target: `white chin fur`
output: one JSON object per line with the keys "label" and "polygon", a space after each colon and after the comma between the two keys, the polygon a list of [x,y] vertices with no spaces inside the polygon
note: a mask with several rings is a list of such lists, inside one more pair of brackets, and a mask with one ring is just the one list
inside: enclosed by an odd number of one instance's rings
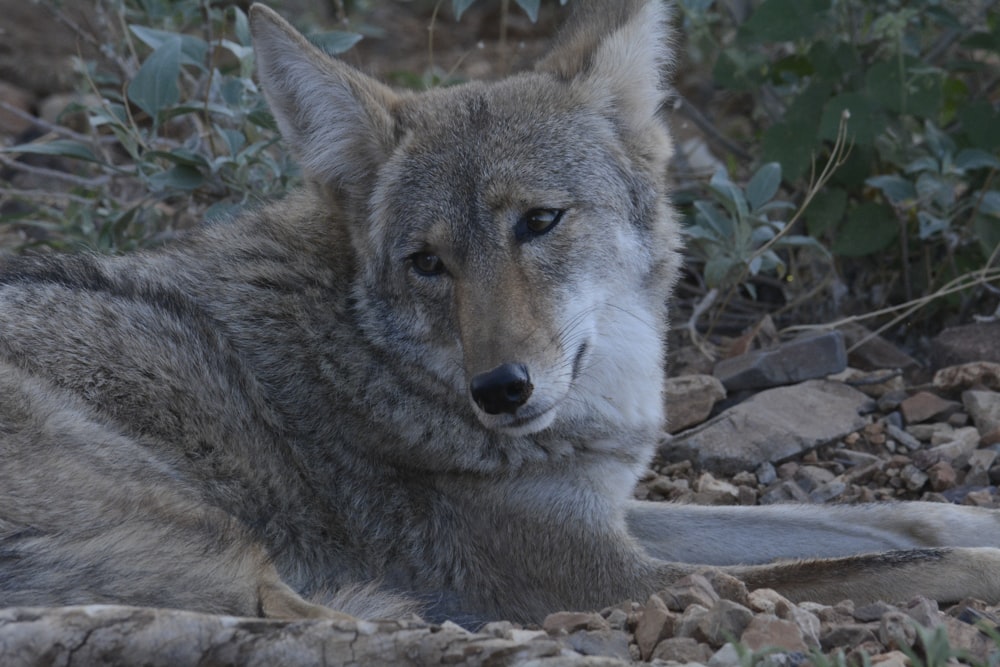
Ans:
{"label": "white chin fur", "polygon": [[476,407],[476,413],[482,424],[488,429],[515,437],[533,434],[541,431],[549,427],[555,419],[558,411],[557,406],[553,406],[547,410],[524,421],[516,415],[489,415]]}

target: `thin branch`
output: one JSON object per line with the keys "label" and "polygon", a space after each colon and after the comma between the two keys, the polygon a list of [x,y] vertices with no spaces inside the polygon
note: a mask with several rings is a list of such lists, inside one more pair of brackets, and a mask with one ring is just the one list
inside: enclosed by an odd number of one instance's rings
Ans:
{"label": "thin branch", "polygon": [[0,163],[10,168],[23,172],[67,182],[81,187],[90,188],[99,188],[105,186],[111,179],[108,175],[92,178],[87,178],[78,176],[61,171],[27,164],[9,158],[0,154]]}
{"label": "thin branch", "polygon": [[744,161],[750,161],[754,158],[745,150],[720,132],[709,119],[681,95],[677,94],[675,98],[677,111],[693,123],[714,142]]}

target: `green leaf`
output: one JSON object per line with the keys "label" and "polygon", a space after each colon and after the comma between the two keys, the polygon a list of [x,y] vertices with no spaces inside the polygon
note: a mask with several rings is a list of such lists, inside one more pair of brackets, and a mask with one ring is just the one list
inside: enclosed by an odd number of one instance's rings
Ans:
{"label": "green leaf", "polygon": [[737,221],[743,221],[748,214],[747,202],[742,190],[731,181],[724,169],[718,169],[709,181],[709,189],[716,195],[733,218]]}
{"label": "green leaf", "polygon": [[916,199],[917,193],[913,183],[906,179],[897,175],[892,174],[890,175],[882,175],[876,176],[866,179],[866,184],[882,191],[884,195],[897,204]]}
{"label": "green leaf", "polygon": [[532,22],[536,22],[537,20],[540,3],[540,0],[516,0],[517,4],[527,13]]}
{"label": "green leaf", "polygon": [[327,31],[329,32],[315,33],[308,35],[308,39],[316,46],[328,54],[333,55],[345,52],[354,46],[363,36],[357,33],[342,31]]}
{"label": "green leaf", "polygon": [[820,136],[825,139],[835,140],[842,113],[846,110],[850,112],[847,128],[848,137],[853,139],[858,145],[872,145],[876,137],[884,131],[888,123],[886,116],[880,106],[866,94],[859,92],[851,92],[838,95],[830,100],[825,106],[820,123]]}
{"label": "green leaf", "polygon": [[839,188],[828,187],[816,194],[805,211],[806,225],[809,234],[814,237],[820,237],[827,229],[835,229],[843,219],[847,204],[847,192]]}
{"label": "green leaf", "polygon": [[157,50],[166,43],[179,40],[181,45],[180,52],[182,62],[205,70],[205,62],[208,51],[208,43],[195,36],[150,28],[145,26],[132,24],[128,27],[138,38],[153,50]]}
{"label": "green leaf", "polygon": [[693,205],[700,215],[696,216],[696,220],[700,223],[706,223],[702,225],[713,230],[718,238],[724,240],[731,240],[734,236],[734,227],[733,222],[728,216],[724,214],[712,203],[704,200],[697,200]]}
{"label": "green leaf", "polygon": [[247,46],[251,46],[251,34],[249,26],[249,21],[247,16],[242,9],[235,5],[226,8],[233,16],[233,25],[236,38],[240,45]]}
{"label": "green leaf", "polygon": [[918,235],[921,240],[927,240],[936,235],[948,229],[950,220],[935,216],[926,211],[922,210],[917,213],[919,225]]}
{"label": "green leaf", "polygon": [[54,155],[79,160],[103,164],[103,160],[93,153],[90,147],[80,142],[69,140],[55,140],[44,143],[32,143],[22,144],[7,148],[0,148],[0,152]]}
{"label": "green leaf", "polygon": [[460,20],[462,15],[476,0],[452,0],[452,8],[456,20]]}
{"label": "green leaf", "polygon": [[741,29],[761,41],[779,42],[784,41],[797,41],[808,38],[827,24],[827,12],[830,8],[830,0],[764,0],[744,23]]}
{"label": "green leaf", "polygon": [[922,156],[906,165],[904,169],[905,173],[914,173],[925,172],[940,173],[941,166],[938,160],[931,156]]}
{"label": "green leaf", "polygon": [[756,211],[772,199],[777,192],[781,182],[781,165],[776,162],[770,162],[761,166],[746,185],[746,195],[751,211]]}
{"label": "green leaf", "polygon": [[175,35],[174,38],[164,41],[146,60],[128,86],[127,93],[130,100],[151,116],[155,118],[159,112],[178,103],[180,96],[177,80],[180,74],[181,54],[181,39]]}
{"label": "green leaf", "polygon": [[973,148],[968,148],[960,151],[956,156],[954,162],[955,167],[963,171],[985,168],[1000,169],[1000,161],[993,155],[981,149]]}
{"label": "green leaf", "polygon": [[204,179],[200,171],[192,167],[185,165],[178,165],[166,171],[156,174],[149,178],[149,183],[154,190],[164,190],[173,189],[189,191],[199,187],[203,184]]}
{"label": "green leaf", "polygon": [[728,256],[719,255],[710,259],[705,263],[704,272],[704,278],[708,287],[721,287],[728,286],[739,274],[743,266],[743,262],[739,262]]}
{"label": "green leaf", "polygon": [[832,249],[835,255],[850,257],[859,257],[875,253],[885,249],[898,237],[898,225],[891,211],[886,206],[873,202],[864,202],[849,213],[843,226],[839,229]]}
{"label": "green leaf", "polygon": [[957,115],[963,129],[971,144],[987,150],[995,150],[1000,147],[1000,110],[995,110],[991,104],[984,100],[978,100],[959,110]]}

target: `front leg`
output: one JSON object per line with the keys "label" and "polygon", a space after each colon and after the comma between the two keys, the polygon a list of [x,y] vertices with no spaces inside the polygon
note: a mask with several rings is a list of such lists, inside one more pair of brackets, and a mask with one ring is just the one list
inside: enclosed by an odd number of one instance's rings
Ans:
{"label": "front leg", "polygon": [[627,517],[629,531],[653,557],[666,561],[718,565],[740,565],[764,563],[783,558],[830,558],[896,550],[917,549],[929,547],[1000,547],[1000,511],[927,502],[877,503],[858,505],[778,505],[747,507],[719,507],[633,501],[628,504]]}

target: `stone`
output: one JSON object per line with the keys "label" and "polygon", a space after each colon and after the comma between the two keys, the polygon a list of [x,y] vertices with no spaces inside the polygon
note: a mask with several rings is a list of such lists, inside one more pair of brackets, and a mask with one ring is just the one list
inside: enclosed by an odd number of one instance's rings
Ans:
{"label": "stone", "polygon": [[864,623],[878,621],[887,613],[899,611],[895,606],[882,601],[877,601],[872,603],[860,606],[855,608],[852,615],[855,620]]}
{"label": "stone", "polygon": [[737,578],[718,569],[712,569],[701,573],[709,583],[717,595],[722,599],[732,601],[744,606],[749,606],[749,592],[744,582]]}
{"label": "stone", "polygon": [[978,449],[970,454],[968,461],[969,467],[964,480],[964,484],[974,486],[988,486],[990,483],[989,471],[993,466],[997,459],[997,452],[989,449]]}
{"label": "stone", "polygon": [[850,323],[838,328],[844,333],[847,346],[851,349],[848,358],[852,367],[866,370],[897,369],[907,370],[917,368],[920,364],[912,357],[862,325],[855,323]]}
{"label": "stone", "polygon": [[900,470],[899,477],[904,483],[907,489],[911,491],[917,491],[923,488],[929,479],[929,475],[924,472],[912,464],[907,464]]}
{"label": "stone", "polygon": [[658,594],[670,611],[684,612],[690,605],[697,604],[707,609],[714,605],[720,598],[704,575],[698,574],[693,574],[684,577],[664,589]]}
{"label": "stone", "polygon": [[899,408],[907,424],[924,422],[949,412],[953,412],[961,407],[955,402],[947,400],[927,391],[921,391],[909,397],[901,402]]}
{"label": "stone", "polygon": [[932,465],[927,471],[931,489],[936,492],[940,492],[948,489],[954,487],[957,482],[957,475],[953,467],[949,461],[942,460]]}
{"label": "stone", "polygon": [[695,639],[700,642],[707,642],[707,637],[702,627],[702,623],[709,613],[709,609],[699,604],[692,604],[686,608],[677,620],[674,633],[678,637],[689,637]]}
{"label": "stone", "polygon": [[708,418],[716,402],[726,397],[726,391],[722,383],[716,378],[710,375],[688,375],[666,379],[664,394],[667,416],[667,429],[669,433],[676,433],[702,422]]}
{"label": "stone", "polygon": [[552,613],[543,620],[542,628],[551,635],[562,634],[570,634],[579,630],[595,630],[610,629],[607,620],[597,613],[565,612]]}
{"label": "stone", "polygon": [[785,480],[771,487],[764,491],[760,498],[760,504],[765,505],[783,503],[803,503],[810,502],[810,496],[803,491],[799,485],[790,480]]}
{"label": "stone", "polygon": [[724,645],[717,651],[712,656],[707,663],[708,667],[743,667],[744,663],[738,650],[735,645],[730,642]]}
{"label": "stone", "polygon": [[808,648],[798,625],[793,622],[764,614],[754,616],[740,637],[740,641],[753,651],[757,651],[767,648],[775,648],[787,651],[802,652],[807,652]]}
{"label": "stone", "polygon": [[897,409],[900,405],[910,394],[904,390],[896,390],[884,394],[877,400],[877,406],[880,411],[888,413]]}
{"label": "stone", "polygon": [[704,664],[712,657],[713,653],[710,647],[689,637],[675,637],[665,639],[658,644],[652,655],[653,660],[671,661],[683,664],[689,663]]}
{"label": "stone", "polygon": [[984,361],[976,361],[970,363],[942,368],[935,373],[933,380],[933,386],[943,391],[952,392],[976,388],[983,388],[995,391],[1000,391],[1000,363]]}
{"label": "stone", "polygon": [[793,384],[841,372],[847,367],[847,355],[843,336],[838,330],[802,336],[770,348],[750,352],[718,362],[713,370],[713,376],[719,379],[728,391],[736,391],[746,389],[759,389]]}
{"label": "stone", "polygon": [[916,640],[916,624],[912,617],[898,610],[891,610],[883,614],[879,620],[878,638],[884,647],[891,649],[910,649]]}
{"label": "stone", "polygon": [[674,634],[677,616],[663,607],[647,604],[639,620],[634,633],[635,641],[639,648],[642,659],[648,661],[651,657],[656,645],[662,640]]}
{"label": "stone", "polygon": [[826,628],[820,639],[821,645],[825,652],[842,646],[856,646],[868,642],[878,642],[872,628],[865,624],[850,623],[832,625]]}
{"label": "stone", "polygon": [[830,470],[816,466],[804,465],[799,468],[794,475],[794,479],[805,492],[809,493],[818,487],[833,480],[835,476]]}
{"label": "stone", "polygon": [[984,435],[1000,428],[1000,392],[969,390],[962,393],[962,401],[966,411],[970,416],[979,434]]}
{"label": "stone", "polygon": [[912,661],[906,653],[897,650],[893,650],[885,653],[870,657],[870,661],[873,666],[877,665],[880,667],[911,667]]}
{"label": "stone", "polygon": [[886,424],[886,432],[892,439],[901,444],[909,450],[914,451],[921,448],[921,444],[920,440],[904,430],[891,424]]}
{"label": "stone", "polygon": [[580,630],[560,639],[560,641],[582,655],[591,656],[603,656],[625,661],[630,661],[629,644],[629,636],[625,632],[608,629],[602,630]]}
{"label": "stone", "polygon": [[927,628],[932,628],[941,624],[942,615],[939,610],[938,602],[922,596],[917,596],[908,602],[903,609],[905,613],[916,621],[921,626]]}
{"label": "stone", "polygon": [[751,610],[740,604],[729,600],[721,599],[702,617],[699,623],[701,634],[711,647],[720,647],[728,641],[741,635],[754,616]]}
{"label": "stone", "polygon": [[945,329],[932,340],[930,353],[931,363],[935,369],[981,361],[1000,363],[1000,347],[997,343],[1000,338],[1000,322],[966,324]]}
{"label": "stone", "polygon": [[703,469],[718,473],[733,474],[742,470],[753,470],[765,462],[775,463],[843,437],[864,427],[866,420],[858,412],[869,399],[862,393],[843,384],[824,380],[812,380],[796,385],[762,391],[705,423],[678,435],[660,446],[660,455],[665,461],[691,460]]}
{"label": "stone", "polygon": [[954,463],[963,459],[967,460],[968,456],[977,449],[980,443],[980,435],[975,427],[967,427],[943,434],[942,438],[932,437],[931,441],[934,446],[923,452],[932,460],[948,460]]}

